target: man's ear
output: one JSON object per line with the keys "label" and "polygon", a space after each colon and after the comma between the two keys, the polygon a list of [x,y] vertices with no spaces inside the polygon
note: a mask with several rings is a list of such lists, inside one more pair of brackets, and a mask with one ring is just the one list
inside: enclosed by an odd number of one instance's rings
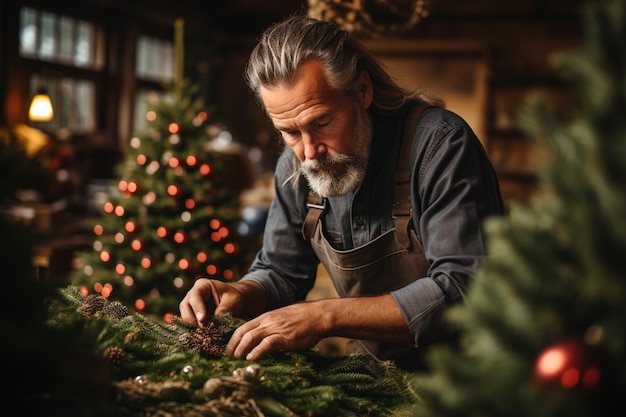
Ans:
{"label": "man's ear", "polygon": [[358,89],[359,87],[358,95],[364,109],[368,109],[371,105],[373,101],[373,87],[371,79],[369,73],[365,70],[361,70],[359,74],[358,81]]}

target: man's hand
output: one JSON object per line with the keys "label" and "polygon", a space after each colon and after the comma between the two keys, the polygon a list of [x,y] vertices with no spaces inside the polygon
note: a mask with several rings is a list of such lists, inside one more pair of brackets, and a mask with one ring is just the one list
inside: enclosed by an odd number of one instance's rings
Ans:
{"label": "man's hand", "polygon": [[233,334],[226,348],[226,353],[240,359],[255,360],[273,352],[302,350],[314,347],[325,335],[325,327],[322,320],[323,314],[321,302],[295,304],[267,312],[241,325]]}
{"label": "man's hand", "polygon": [[258,314],[258,310],[265,304],[264,290],[257,284],[253,282],[231,283],[201,278],[197,280],[179,304],[181,318],[189,323],[201,326],[210,318],[227,312],[237,317]]}
{"label": "man's hand", "polygon": [[378,340],[393,343],[411,343],[414,339],[392,295],[386,294],[381,296],[369,297],[337,298],[298,303],[266,312],[253,319],[246,322],[236,329],[226,347],[226,353],[240,359],[255,360],[274,352],[305,350],[313,347],[323,338],[335,336],[359,339]]}

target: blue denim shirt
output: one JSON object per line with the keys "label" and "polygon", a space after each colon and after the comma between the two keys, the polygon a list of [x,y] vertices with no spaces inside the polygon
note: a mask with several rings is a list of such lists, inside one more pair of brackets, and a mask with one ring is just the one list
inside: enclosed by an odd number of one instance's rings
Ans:
{"label": "blue denim shirt", "polygon": [[[400,308],[415,339],[415,347],[438,324],[446,307],[461,299],[473,274],[486,256],[482,222],[488,217],[503,213],[504,209],[496,175],[481,144],[469,126],[457,115],[445,109],[433,107],[424,111],[415,132],[412,154],[412,203],[414,226],[421,241],[430,266],[427,276],[391,293]],[[293,172],[294,154],[288,148],[278,160],[274,177],[275,196],[271,204],[263,238],[263,245],[244,280],[254,280],[265,288],[270,309],[276,308],[303,300],[314,285],[319,262],[310,245],[302,236],[301,230],[306,213],[308,186],[303,176],[295,184],[288,180]],[[326,211],[322,219],[324,235],[336,250],[348,250],[367,243],[394,226],[392,214],[394,176],[406,111],[394,116],[374,114],[375,123],[371,157],[365,179],[358,189],[344,196],[328,198]]]}

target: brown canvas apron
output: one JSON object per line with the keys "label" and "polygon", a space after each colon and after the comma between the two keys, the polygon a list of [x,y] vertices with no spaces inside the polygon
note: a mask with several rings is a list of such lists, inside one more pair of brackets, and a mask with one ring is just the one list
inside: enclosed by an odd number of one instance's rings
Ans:
{"label": "brown canvas apron", "polygon": [[[378,295],[403,287],[419,278],[426,276],[429,266],[424,253],[423,247],[412,227],[410,158],[413,132],[422,109],[417,107],[411,111],[405,125],[398,166],[395,173],[394,198],[394,215],[395,227],[366,244],[350,250],[342,251],[335,250],[324,237],[320,218],[324,210],[326,201],[312,192],[309,197],[308,212],[302,230],[305,239],[310,239],[313,249],[326,269],[340,297],[352,297]],[[417,353],[412,344],[401,345],[365,340],[356,340],[348,342],[348,353],[366,353],[382,360],[393,360],[400,364],[410,364],[416,360]]]}

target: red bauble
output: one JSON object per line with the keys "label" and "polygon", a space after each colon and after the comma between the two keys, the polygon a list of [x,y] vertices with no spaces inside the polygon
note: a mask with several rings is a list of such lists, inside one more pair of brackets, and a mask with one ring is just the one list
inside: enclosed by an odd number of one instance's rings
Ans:
{"label": "red bauble", "polygon": [[557,384],[566,389],[575,389],[592,390],[599,384],[601,375],[601,369],[598,357],[593,348],[585,344],[580,339],[569,339],[564,341],[554,344],[545,349],[538,357],[535,363],[535,376],[538,381],[543,384]]}

